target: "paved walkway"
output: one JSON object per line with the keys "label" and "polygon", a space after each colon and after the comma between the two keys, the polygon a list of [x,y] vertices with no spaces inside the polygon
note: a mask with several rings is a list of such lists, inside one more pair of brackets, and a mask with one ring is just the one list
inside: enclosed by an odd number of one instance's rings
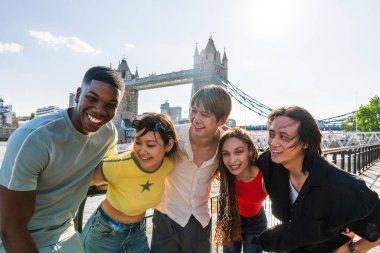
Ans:
{"label": "paved walkway", "polygon": [[[370,188],[377,192],[380,197],[380,161],[379,161],[376,163],[368,169],[363,173],[360,176],[366,183]],[[377,246],[377,247],[367,252],[374,253],[380,253],[380,246]]]}
{"label": "paved walkway", "polygon": [[370,188],[377,192],[379,195],[380,197],[380,161],[379,161],[376,163],[368,169],[362,174],[360,176],[367,184]]}

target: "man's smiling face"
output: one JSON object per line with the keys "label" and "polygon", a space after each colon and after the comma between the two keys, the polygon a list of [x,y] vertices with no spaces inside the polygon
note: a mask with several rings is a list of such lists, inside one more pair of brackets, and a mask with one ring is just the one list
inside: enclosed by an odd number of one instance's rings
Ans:
{"label": "man's smiling face", "polygon": [[76,96],[76,101],[77,103],[76,110],[71,119],[75,128],[80,132],[84,134],[94,133],[101,127],[112,119],[122,98],[122,91],[111,85],[97,80],[92,80],[90,84],[82,84],[81,88],[78,88]]}

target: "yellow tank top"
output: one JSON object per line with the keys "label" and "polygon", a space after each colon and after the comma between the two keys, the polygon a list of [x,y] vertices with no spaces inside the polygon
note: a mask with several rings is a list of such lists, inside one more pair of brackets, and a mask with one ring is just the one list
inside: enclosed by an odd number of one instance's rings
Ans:
{"label": "yellow tank top", "polygon": [[117,156],[103,160],[102,173],[108,184],[108,188],[106,196],[107,200],[114,208],[123,213],[130,216],[138,215],[145,212],[147,209],[155,207],[160,201],[164,188],[164,182],[166,175],[170,172],[174,165],[169,158],[165,157],[160,167],[154,172],[147,171],[142,168],[134,157],[133,151],[129,151]]}

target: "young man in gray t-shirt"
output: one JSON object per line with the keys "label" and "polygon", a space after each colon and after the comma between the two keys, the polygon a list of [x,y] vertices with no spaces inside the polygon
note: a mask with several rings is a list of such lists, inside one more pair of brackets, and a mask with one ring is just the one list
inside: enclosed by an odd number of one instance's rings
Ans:
{"label": "young man in gray t-shirt", "polygon": [[32,120],[15,131],[10,138],[0,171],[0,233],[1,237],[0,246],[0,252],[55,252],[58,247],[60,252],[84,252],[80,237],[74,228],[73,219],[78,207],[85,196],[90,182],[92,178],[93,170],[103,157],[114,153],[117,140],[117,132],[111,121],[124,94],[124,82],[120,76],[115,70],[105,67],[95,67],[88,70],[85,75],[81,86],[76,93],[76,106],[59,112]]}

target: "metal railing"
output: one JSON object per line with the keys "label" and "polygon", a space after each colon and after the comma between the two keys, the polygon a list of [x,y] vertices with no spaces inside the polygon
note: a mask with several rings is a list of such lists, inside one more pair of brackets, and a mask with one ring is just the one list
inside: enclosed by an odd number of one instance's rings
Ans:
{"label": "metal railing", "polygon": [[350,173],[359,175],[363,172],[370,167],[380,159],[380,144],[376,144],[374,145],[365,145],[342,148],[327,149],[323,151],[323,155],[329,160],[335,164],[341,169]]}
{"label": "metal railing", "polygon": [[[329,160],[335,164],[341,169],[354,174],[359,175],[374,164],[380,159],[380,143],[375,145],[366,145],[343,148],[337,148],[324,150],[323,155]],[[80,232],[82,231],[83,223],[83,215],[87,199],[89,197],[105,194],[107,190],[107,185],[101,185],[99,186],[91,186],[88,191],[87,196],[79,207],[78,213],[74,220],[75,228]],[[210,204],[212,216],[212,231],[214,231],[216,216],[218,209],[219,194],[213,194],[210,199]],[[271,208],[271,204],[268,197],[264,202],[264,208],[266,212],[269,227],[279,224],[279,221],[272,215]],[[219,253],[219,245],[214,245],[214,249]],[[147,215],[145,219],[151,219],[153,215]],[[212,232],[212,239],[214,235]]]}

